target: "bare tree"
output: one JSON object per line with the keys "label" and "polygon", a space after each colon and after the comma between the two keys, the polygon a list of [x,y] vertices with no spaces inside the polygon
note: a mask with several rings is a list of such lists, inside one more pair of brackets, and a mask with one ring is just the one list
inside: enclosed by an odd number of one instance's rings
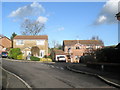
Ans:
{"label": "bare tree", "polygon": [[21,31],[21,34],[24,35],[38,35],[44,28],[44,24],[39,22],[40,21],[34,21],[29,19],[25,19],[21,25],[21,29],[22,27],[23,31]]}
{"label": "bare tree", "polygon": [[92,36],[91,40],[100,40],[99,36]]}
{"label": "bare tree", "polygon": [[53,46],[53,48],[62,49],[62,45],[57,41],[56,40],[52,40],[52,42],[51,42]]}

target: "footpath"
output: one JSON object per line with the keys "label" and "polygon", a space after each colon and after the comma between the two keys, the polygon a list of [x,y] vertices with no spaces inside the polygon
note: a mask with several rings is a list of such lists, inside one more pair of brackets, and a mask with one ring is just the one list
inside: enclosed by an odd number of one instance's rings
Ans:
{"label": "footpath", "polygon": [[4,69],[2,69],[2,90],[5,90],[11,88],[21,89],[19,88],[23,89],[23,88],[27,90],[30,90],[31,87],[24,81],[19,77],[12,73]]}
{"label": "footpath", "polygon": [[85,65],[81,64],[70,64],[72,65],[68,65],[67,68],[68,69],[71,71],[84,74],[91,75],[96,77],[102,80],[108,84],[118,88],[120,88],[120,72],[117,73],[107,72],[103,70],[99,70],[90,68]]}

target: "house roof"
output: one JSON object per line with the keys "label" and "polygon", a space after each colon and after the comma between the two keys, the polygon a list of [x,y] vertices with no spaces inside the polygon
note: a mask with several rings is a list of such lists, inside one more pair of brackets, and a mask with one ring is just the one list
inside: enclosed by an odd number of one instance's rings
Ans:
{"label": "house roof", "polygon": [[103,46],[104,45],[102,41],[98,40],[64,40],[63,43],[65,46],[69,46],[74,45],[78,43],[86,45],[99,45]]}
{"label": "house roof", "polygon": [[55,54],[58,55],[65,55],[64,51],[62,50],[54,50]]}
{"label": "house roof", "polygon": [[[8,37],[4,36],[0,36],[0,40],[2,40],[4,38],[5,38],[11,41]],[[1,42],[2,41],[0,41],[0,42]]]}
{"label": "house roof", "polygon": [[48,41],[48,36],[46,35],[35,35],[37,36],[33,35],[35,36],[31,35],[18,35],[13,38],[15,39],[47,39]]}
{"label": "house roof", "polygon": [[115,47],[118,48],[120,49],[120,43]]}

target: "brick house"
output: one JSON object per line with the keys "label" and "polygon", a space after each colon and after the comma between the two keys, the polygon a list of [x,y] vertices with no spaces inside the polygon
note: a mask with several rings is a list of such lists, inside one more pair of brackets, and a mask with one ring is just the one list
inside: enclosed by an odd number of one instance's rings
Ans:
{"label": "brick house", "polygon": [[0,36],[0,53],[3,51],[7,51],[8,49],[12,47],[12,44],[11,46],[12,42],[9,38],[8,38],[5,36]]}
{"label": "brick house", "polygon": [[93,50],[95,50],[99,48],[102,48],[104,46],[103,42],[102,42],[99,40],[64,40],[63,43],[63,48],[64,54],[65,52],[68,58],[67,60],[70,60],[70,62],[74,62],[78,61],[79,62],[80,57],[84,55],[85,53],[89,53]]}
{"label": "brick house", "polygon": [[13,48],[20,48],[23,54],[24,58],[25,59],[30,53],[33,57],[34,56],[41,58],[42,58],[46,55],[48,55],[48,36],[46,35],[40,35],[34,36],[30,36],[26,35],[28,36],[20,35],[18,35],[14,37],[13,42]]}

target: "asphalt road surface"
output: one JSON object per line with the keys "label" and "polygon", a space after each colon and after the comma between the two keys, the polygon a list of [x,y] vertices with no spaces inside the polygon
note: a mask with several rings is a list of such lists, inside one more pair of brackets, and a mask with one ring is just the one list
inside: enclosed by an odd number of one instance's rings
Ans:
{"label": "asphalt road surface", "polygon": [[64,63],[58,63],[48,64],[36,62],[19,62],[4,60],[3,58],[2,63],[3,68],[4,68],[9,71],[17,75],[27,82],[32,88],[113,88],[113,87],[108,85],[102,81],[92,76],[87,75],[78,73],[70,72],[72,71],[67,70],[65,66],[68,64]]}

